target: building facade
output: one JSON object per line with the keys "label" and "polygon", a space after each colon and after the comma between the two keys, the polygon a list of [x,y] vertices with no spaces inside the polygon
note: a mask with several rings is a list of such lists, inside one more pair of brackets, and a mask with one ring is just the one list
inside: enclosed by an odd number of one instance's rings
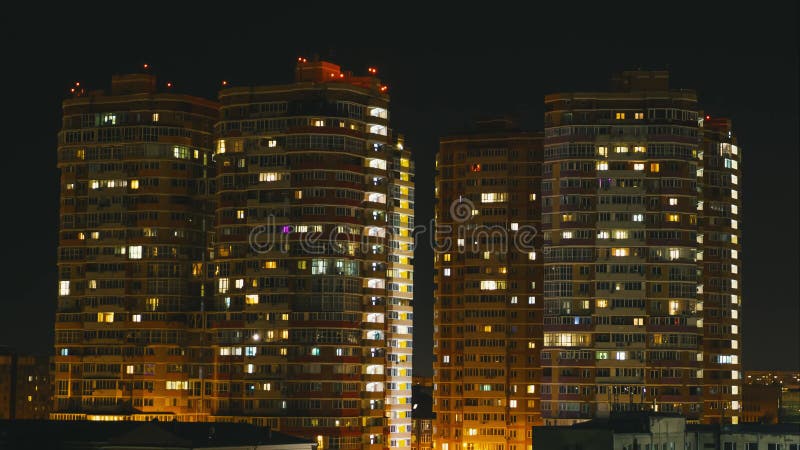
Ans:
{"label": "building facade", "polygon": [[194,363],[201,355],[191,347],[198,345],[202,291],[202,264],[213,217],[208,201],[213,140],[212,133],[219,106],[210,100],[170,92],[169,87],[158,87],[155,77],[148,74],[114,75],[110,92],[73,89],[75,95],[63,102],[63,125],[58,137],[58,167],[61,173],[60,221],[58,259],[58,296],[55,331],[55,418],[117,417],[133,414],[176,414],[189,421],[196,411],[188,385]]}
{"label": "building facade", "polygon": [[777,421],[781,423],[800,423],[800,372],[794,371],[748,371],[745,378],[743,398],[744,410],[746,412],[745,421],[754,422]]}
{"label": "building facade", "polygon": [[541,134],[520,131],[508,120],[478,122],[474,130],[441,138],[437,162],[435,218],[436,222],[434,332],[434,420],[433,438],[437,449],[527,450],[531,444],[530,427],[539,420],[539,350],[542,344],[542,274],[538,249],[541,241],[537,231],[540,225]]}
{"label": "building facade", "polygon": [[52,382],[49,359],[37,356],[21,354],[10,348],[0,347],[0,419],[47,419],[52,408],[53,400],[51,393]]}
{"label": "building facade", "polygon": [[703,421],[707,423],[738,423],[742,415],[742,391],[743,377],[741,357],[742,262],[743,258],[741,238],[742,223],[742,207],[741,203],[742,181],[741,167],[742,151],[738,145],[729,119],[716,118],[706,115],[701,120],[703,138],[698,171],[699,198],[697,207],[699,218],[698,241],[699,245],[698,260],[702,276],[699,294],[703,309]]}
{"label": "building facade", "polygon": [[[544,259],[544,348],[542,352],[542,417],[551,424],[568,423],[618,411],[651,410],[685,415],[690,420],[700,420],[704,412],[705,369],[709,358],[704,347],[703,229],[698,220],[703,199],[697,173],[703,164],[704,127],[695,91],[669,88],[667,72],[622,72],[611,91],[565,93],[546,96],[543,178],[542,182],[544,245],[550,248]],[[729,402],[728,420],[736,421],[738,404],[732,386],[736,385],[738,357],[726,351],[723,367],[734,380],[715,384],[730,386],[723,401]]]}
{"label": "building facade", "polygon": [[367,76],[355,76],[332,63],[298,59],[294,84],[253,87],[230,87],[220,91],[221,119],[216,128],[217,201],[213,267],[214,285],[213,299],[204,306],[212,359],[205,368],[208,413],[218,417],[250,416],[284,432],[315,439],[321,448],[364,449],[407,448],[411,445],[412,326],[413,314],[413,242],[414,170],[410,151],[404,148],[402,138],[392,136],[389,119],[389,96],[372,68]]}

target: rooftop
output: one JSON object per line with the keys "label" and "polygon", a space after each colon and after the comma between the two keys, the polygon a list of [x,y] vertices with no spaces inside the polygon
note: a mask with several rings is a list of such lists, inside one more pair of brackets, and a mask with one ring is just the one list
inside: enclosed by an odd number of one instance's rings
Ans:
{"label": "rooftop", "polygon": [[173,448],[177,449],[237,446],[313,444],[309,441],[248,424],[236,423],[165,422],[148,422],[118,421],[114,422],[92,421],[1,420],[0,425],[0,448],[31,449],[56,448],[72,448],[68,445],[83,448],[93,448],[111,444],[131,448],[146,447]]}

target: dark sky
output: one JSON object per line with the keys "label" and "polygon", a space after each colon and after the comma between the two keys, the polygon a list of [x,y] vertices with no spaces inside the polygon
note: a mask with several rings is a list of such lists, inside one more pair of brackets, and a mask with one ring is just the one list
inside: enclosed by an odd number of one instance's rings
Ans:
{"label": "dark sky", "polygon": [[[193,6],[182,9],[144,2],[102,3],[102,12],[74,3],[54,9],[34,4],[4,10],[0,22],[4,122],[2,190],[6,217],[0,223],[6,241],[4,266],[7,280],[0,317],[0,345],[12,345],[25,352],[50,353],[57,286],[56,259],[58,213],[58,173],[56,169],[56,138],[60,117],[60,104],[72,83],[79,81],[90,88],[107,88],[112,74],[135,70],[147,61],[163,81],[172,80],[176,90],[213,98],[222,78],[235,85],[291,82],[296,56],[317,54],[359,74],[373,64],[390,87],[393,127],[416,153],[417,223],[428,223],[433,211],[433,163],[439,136],[458,130],[478,114],[516,113],[528,129],[542,129],[543,95],[551,92],[606,89],[612,72],[627,69],[669,69],[672,87],[696,89],[708,115],[731,117],[743,151],[743,348],[745,369],[800,369],[798,270],[798,84],[797,7],[795,2],[747,2],[746,7],[727,2],[612,2],[584,5],[569,1],[554,9],[517,9],[518,4],[493,2],[482,9],[468,9],[463,1],[441,11],[431,9],[433,2],[404,9],[379,7],[382,3],[327,2],[318,7],[307,1],[297,10],[264,1],[270,10],[223,2],[208,10]],[[430,249],[421,244],[416,253],[415,371],[422,376],[431,374],[432,259]]]}

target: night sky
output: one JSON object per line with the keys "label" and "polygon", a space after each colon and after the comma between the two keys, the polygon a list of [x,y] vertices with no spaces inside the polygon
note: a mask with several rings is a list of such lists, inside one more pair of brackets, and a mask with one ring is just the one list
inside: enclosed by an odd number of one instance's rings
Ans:
{"label": "night sky", "polygon": [[[634,2],[600,2],[595,7],[568,2],[558,9],[516,9],[517,4],[490,3],[494,10],[468,10],[463,2],[440,12],[421,6],[402,10],[379,7],[382,3],[325,2],[327,6],[292,9],[269,2],[266,10],[223,2],[206,11],[193,5],[187,10],[140,2],[95,4],[64,7],[25,6],[4,10],[0,22],[4,122],[2,187],[5,217],[0,224],[5,241],[3,308],[0,313],[0,345],[11,345],[24,352],[51,353],[57,285],[58,172],[56,168],[56,134],[60,126],[61,103],[74,81],[90,88],[108,88],[112,74],[135,71],[147,61],[162,83],[173,81],[176,91],[214,98],[223,78],[233,85],[291,83],[296,57],[316,54],[360,75],[375,65],[392,95],[391,120],[395,133],[403,133],[416,156],[416,223],[427,223],[433,215],[434,161],[439,136],[459,130],[476,115],[513,113],[526,129],[541,130],[545,93],[608,89],[611,73],[628,69],[668,69],[672,87],[696,89],[707,114],[731,117],[743,151],[743,361],[745,369],[800,369],[798,270],[798,84],[797,5],[793,2],[747,2],[747,8],[727,2],[658,2]],[[425,244],[416,249],[415,374],[431,375],[432,253]]]}

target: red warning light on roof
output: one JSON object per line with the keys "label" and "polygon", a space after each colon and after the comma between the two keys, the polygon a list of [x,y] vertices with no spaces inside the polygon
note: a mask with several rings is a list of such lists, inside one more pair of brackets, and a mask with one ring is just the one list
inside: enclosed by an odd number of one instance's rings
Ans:
{"label": "red warning light on roof", "polygon": [[705,118],[705,120],[710,120],[711,118],[711,116],[710,115],[706,115]]}
{"label": "red warning light on roof", "polygon": [[386,92],[388,90],[388,86],[384,85],[380,87],[380,91],[382,92]]}
{"label": "red warning light on roof", "polygon": [[171,82],[167,82],[166,85],[169,89],[170,88],[172,87],[172,83]]}
{"label": "red warning light on roof", "polygon": [[76,82],[75,85],[76,86],[80,86],[80,82]]}
{"label": "red warning light on roof", "polygon": [[149,64],[145,63],[144,65],[143,63],[143,68],[146,69],[150,68],[149,67]]}
{"label": "red warning light on roof", "polygon": [[227,86],[228,82],[225,80],[223,80],[222,83],[223,86]]}
{"label": "red warning light on roof", "polygon": [[377,69],[374,67],[369,67],[368,70],[369,73],[375,75],[373,74],[377,74]]}

